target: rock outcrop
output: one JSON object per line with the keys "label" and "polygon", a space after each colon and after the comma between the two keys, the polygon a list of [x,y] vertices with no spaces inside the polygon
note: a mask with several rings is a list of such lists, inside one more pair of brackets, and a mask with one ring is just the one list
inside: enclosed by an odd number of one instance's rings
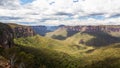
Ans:
{"label": "rock outcrop", "polygon": [[65,26],[61,28],[65,28],[69,31],[76,31],[85,32],[83,31],[87,32],[85,31],[90,32],[101,32],[99,31],[108,32],[120,32],[120,26],[118,25],[102,25],[104,26],[100,25],[98,26]]}
{"label": "rock outcrop", "polygon": [[29,27],[15,27],[14,29],[16,38],[24,37],[33,36],[35,35],[34,31]]}
{"label": "rock outcrop", "polygon": [[0,47],[6,48],[10,48],[11,47],[14,45],[13,42],[14,37],[14,33],[10,26],[6,24],[0,23]]}
{"label": "rock outcrop", "polygon": [[34,30],[30,27],[29,26],[25,26],[16,24],[9,24],[12,29],[13,29],[15,38],[25,37],[34,36],[35,34]]}

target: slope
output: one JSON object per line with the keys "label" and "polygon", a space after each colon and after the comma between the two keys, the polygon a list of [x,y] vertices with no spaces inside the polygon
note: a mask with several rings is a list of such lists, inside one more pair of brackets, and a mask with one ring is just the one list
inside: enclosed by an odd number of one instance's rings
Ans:
{"label": "slope", "polygon": [[64,40],[69,37],[79,32],[80,31],[74,31],[68,30],[68,29],[64,27],[61,27],[56,30],[52,32],[48,32],[46,35],[46,37],[49,37],[60,40]]}
{"label": "slope", "polygon": [[43,36],[36,35],[36,36],[24,38],[19,38],[14,40],[16,44],[27,46],[34,47],[42,48],[46,48],[52,50],[56,50],[62,52],[66,52],[71,54],[73,50],[71,49],[73,48],[69,47],[69,44],[64,42],[64,41],[57,40],[46,37],[41,37]]}
{"label": "slope", "polygon": [[[108,46],[100,47],[96,48],[95,47],[93,51],[89,50],[84,51],[84,48],[82,52],[81,52],[78,50],[74,50],[74,47],[72,51],[71,49],[67,49],[67,47],[69,48],[70,45],[68,44],[65,45],[65,40],[64,42],[62,41],[52,39],[39,36],[33,36],[35,37],[21,38],[15,40],[16,44],[18,44],[18,45],[27,47],[27,48],[24,49],[24,47],[23,48],[23,50],[29,52],[27,53],[31,53],[37,57],[38,60],[39,57],[40,61],[36,60],[38,61],[36,62],[40,62],[41,61],[46,67],[47,68],[117,68],[115,67],[119,68],[120,66],[120,43],[114,43]],[[93,36],[91,36],[87,34],[83,37],[84,39],[86,35],[89,39],[93,38]],[[76,54],[77,54],[76,56],[72,55],[72,53]],[[82,34],[78,34],[78,36],[80,35]],[[83,45],[85,44],[80,44]],[[70,51],[72,52],[71,54]],[[73,43],[75,43],[74,41]],[[86,40],[87,42],[87,39]],[[52,45],[49,45],[50,44]],[[50,50],[47,50],[48,49]],[[64,51],[65,50],[67,51]],[[78,53],[75,53],[76,52]]]}

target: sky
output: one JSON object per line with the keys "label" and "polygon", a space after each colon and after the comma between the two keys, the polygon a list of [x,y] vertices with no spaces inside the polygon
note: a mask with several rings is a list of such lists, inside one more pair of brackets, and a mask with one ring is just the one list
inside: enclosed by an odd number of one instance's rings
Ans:
{"label": "sky", "polygon": [[0,0],[0,22],[9,23],[15,23],[25,25],[120,25],[120,0]]}

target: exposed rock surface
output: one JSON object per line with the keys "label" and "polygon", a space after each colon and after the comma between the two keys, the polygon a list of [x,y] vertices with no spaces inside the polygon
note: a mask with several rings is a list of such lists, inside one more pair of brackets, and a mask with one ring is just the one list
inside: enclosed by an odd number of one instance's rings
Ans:
{"label": "exposed rock surface", "polygon": [[34,36],[35,34],[33,30],[31,28],[27,27],[15,27],[14,29],[16,37],[18,38],[23,37]]}
{"label": "exposed rock surface", "polygon": [[83,31],[92,32],[101,32],[99,31],[108,32],[120,32],[120,26],[118,25],[101,25],[97,26],[65,26],[61,28],[65,28],[70,31],[76,31],[85,32]]}
{"label": "exposed rock surface", "polygon": [[10,26],[6,24],[0,23],[0,46],[5,48],[9,48],[13,46],[14,33]]}
{"label": "exposed rock surface", "polygon": [[14,32],[15,38],[25,37],[34,36],[35,34],[35,33],[32,29],[31,27],[27,26],[20,25],[16,24],[9,24],[13,30]]}
{"label": "exposed rock surface", "polygon": [[1,55],[0,57],[0,68],[10,68],[9,61],[3,57]]}

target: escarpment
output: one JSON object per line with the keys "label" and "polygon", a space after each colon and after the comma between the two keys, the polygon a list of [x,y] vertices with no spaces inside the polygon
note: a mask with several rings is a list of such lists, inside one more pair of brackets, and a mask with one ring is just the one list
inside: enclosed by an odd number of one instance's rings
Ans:
{"label": "escarpment", "polygon": [[12,29],[9,25],[1,23],[0,24],[0,47],[6,48],[10,48],[11,47],[14,45],[13,41],[14,37],[14,33]]}

